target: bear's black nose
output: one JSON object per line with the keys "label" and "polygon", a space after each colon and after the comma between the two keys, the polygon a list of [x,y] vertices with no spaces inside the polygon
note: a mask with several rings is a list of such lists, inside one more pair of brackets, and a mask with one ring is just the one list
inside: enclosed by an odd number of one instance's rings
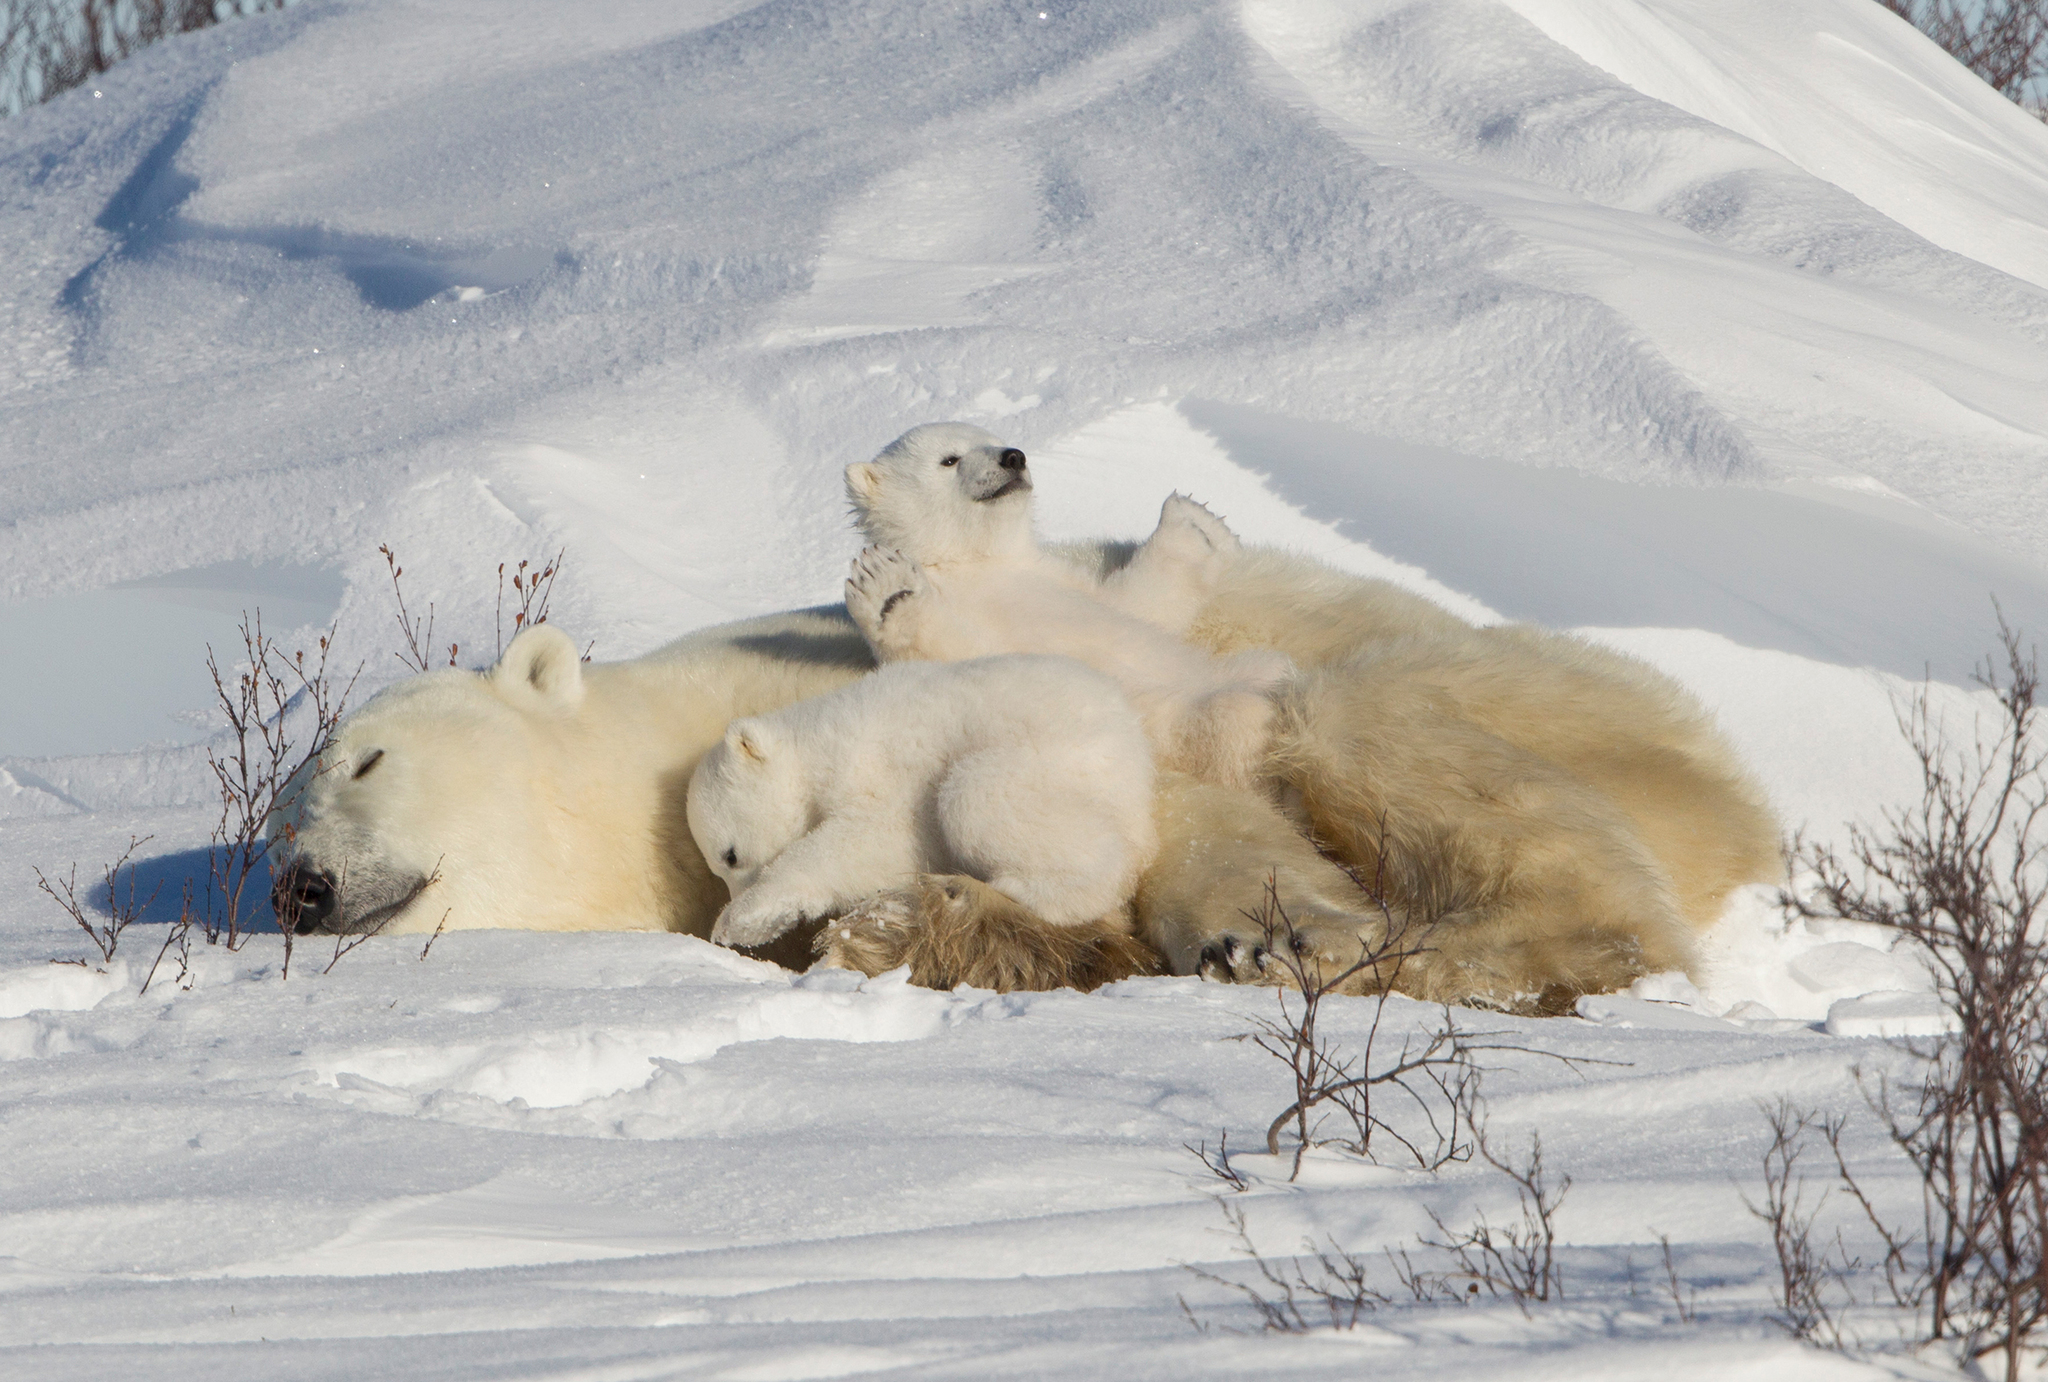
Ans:
{"label": "bear's black nose", "polygon": [[1024,469],[1027,463],[1025,453],[1015,448],[1007,448],[1000,453],[999,462],[1001,468],[1011,471],[1020,471]]}
{"label": "bear's black nose", "polygon": [[339,904],[333,874],[325,870],[315,871],[296,863],[277,879],[272,892],[273,908],[281,929],[289,925],[297,935],[309,935],[321,929],[334,915]]}

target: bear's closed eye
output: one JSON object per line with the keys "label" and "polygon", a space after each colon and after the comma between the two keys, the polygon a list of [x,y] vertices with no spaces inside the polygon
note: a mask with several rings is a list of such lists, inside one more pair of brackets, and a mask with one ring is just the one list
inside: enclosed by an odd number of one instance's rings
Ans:
{"label": "bear's closed eye", "polygon": [[353,774],[351,780],[359,780],[366,776],[381,760],[385,753],[381,748],[372,752],[357,768]]}

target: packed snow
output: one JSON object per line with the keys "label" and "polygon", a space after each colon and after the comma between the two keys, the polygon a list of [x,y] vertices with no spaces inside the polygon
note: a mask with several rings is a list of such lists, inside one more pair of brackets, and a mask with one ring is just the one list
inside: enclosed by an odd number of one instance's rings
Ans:
{"label": "packed snow", "polygon": [[[1245,1276],[1193,1143],[1241,1146],[1248,1232],[1271,1255],[1330,1240],[1364,1254],[1514,1203],[1497,1174],[1311,1156],[1297,1182],[1261,1149],[1285,1071],[1239,1040],[1273,995],[1190,979],[1130,980],[1093,995],[923,991],[894,976],[794,975],[686,937],[475,933],[337,947],[264,935],[145,978],[211,827],[209,646],[228,662],[243,608],[303,647],[331,622],[360,696],[402,675],[384,543],[466,666],[494,652],[498,565],[567,552],[552,621],[616,659],[719,620],[834,599],[855,547],[837,475],[916,421],[967,419],[1031,451],[1045,538],[1142,535],[1168,490],[1193,491],[1243,533],[1416,589],[1465,617],[1570,627],[1663,667],[1708,703],[1791,827],[1828,842],[1918,791],[1894,711],[1919,689],[1960,730],[1989,713],[1968,675],[2006,617],[2048,631],[2048,133],[1869,0],[1289,0],[845,5],[834,0],[307,0],[162,45],[0,128],[0,642],[0,1366],[10,1377],[1330,1377],[1831,1378],[1941,1375],[1811,1352],[1770,1322],[1770,1251],[1744,1206],[1765,1140],[1759,1098],[1849,1111],[1904,1037],[1944,1028],[1915,956],[1853,925],[1787,924],[1765,887],[1735,898],[1696,975],[1661,975],[1554,1021],[1458,1015],[1533,1047],[1488,1077],[1493,1127],[1571,1176],[1561,1303],[1385,1306],[1352,1330],[1269,1336],[1241,1298],[1183,1268]],[[93,878],[135,838],[147,918],[101,966],[32,870]],[[1917,1213],[1913,1181],[1864,1120],[1847,1147],[1884,1208]],[[1325,1022],[1360,1043],[1376,1005],[1343,999]],[[1440,1015],[1395,998],[1385,1029],[1420,1030]],[[1664,1234],[1698,1319],[1663,1285]]]}

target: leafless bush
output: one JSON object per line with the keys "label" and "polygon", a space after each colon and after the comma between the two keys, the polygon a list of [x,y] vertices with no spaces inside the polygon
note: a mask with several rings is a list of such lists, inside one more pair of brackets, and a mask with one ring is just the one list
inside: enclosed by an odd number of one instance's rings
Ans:
{"label": "leafless bush", "polygon": [[[1369,1285],[1365,1260],[1347,1252],[1329,1238],[1321,1249],[1311,1240],[1303,1240],[1303,1258],[1276,1260],[1262,1256],[1250,1237],[1243,1205],[1219,1199],[1219,1204],[1232,1230],[1238,1252],[1254,1262],[1265,1288],[1225,1277],[1188,1264],[1185,1269],[1197,1277],[1242,1294],[1260,1317],[1263,1331],[1305,1334],[1318,1326],[1315,1316],[1320,1312],[1334,1329],[1352,1329],[1363,1316],[1390,1299]],[[1185,1317],[1198,1332],[1208,1333],[1208,1325],[1194,1314],[1183,1297],[1178,1299]],[[1315,1270],[1312,1276],[1306,1265],[1312,1260]]]}
{"label": "leafless bush", "polygon": [[[552,560],[546,561],[537,572],[531,570],[529,561],[521,559],[512,572],[510,581],[516,606],[511,636],[516,637],[523,628],[543,624],[547,621],[553,585],[562,567],[566,549],[561,549]],[[506,607],[505,592],[507,566],[502,562],[498,568],[498,601],[497,605],[498,655],[502,656],[503,648],[507,640],[504,633],[503,619]]]}
{"label": "leafless bush", "polygon": [[[501,656],[508,639],[504,622],[508,609],[512,616],[511,637],[516,637],[523,629],[547,623],[553,586],[563,567],[566,548],[535,569],[532,561],[523,559],[511,564],[500,563],[497,569],[495,658]],[[403,568],[390,545],[381,545],[377,550],[386,560],[397,610],[394,615],[404,647],[394,651],[394,657],[416,673],[433,670],[438,653],[434,651],[435,604],[429,601],[424,617],[412,615],[402,588]],[[449,642],[444,666],[459,666],[459,643]],[[508,571],[511,594],[507,599]]]}
{"label": "leafless bush", "polygon": [[1231,1164],[1228,1146],[1228,1134],[1225,1130],[1219,1133],[1218,1147],[1214,1153],[1210,1152],[1205,1141],[1196,1145],[1183,1144],[1183,1149],[1194,1155],[1214,1177],[1228,1186],[1233,1193],[1242,1193],[1250,1188],[1250,1184],[1241,1172]]}
{"label": "leafless bush", "polygon": [[[1527,1046],[1508,1031],[1461,1030],[1446,1005],[1437,1024],[1424,1033],[1403,1033],[1397,1052],[1383,1050],[1381,1025],[1386,1013],[1386,988],[1397,979],[1403,962],[1422,950],[1382,907],[1388,925],[1379,943],[1361,941],[1358,961],[1329,974],[1308,951],[1269,878],[1259,911],[1249,915],[1261,928],[1264,948],[1287,982],[1273,990],[1278,1012],[1258,1019],[1245,1038],[1288,1068],[1294,1098],[1268,1124],[1267,1153],[1277,1156],[1290,1125],[1294,1133],[1293,1179],[1308,1148],[1325,1145],[1371,1161],[1376,1138],[1393,1142],[1421,1169],[1434,1170],[1472,1156],[1472,1139],[1460,1135],[1460,1108],[1473,1097],[1486,1054],[1509,1052],[1533,1053],[1577,1067],[1579,1060]],[[1371,971],[1380,990],[1362,1000],[1374,1004],[1364,1041],[1354,1053],[1325,1038],[1321,1025],[1325,1002],[1355,976]]]}
{"label": "leafless bush", "polygon": [[[309,662],[304,649],[288,654],[262,628],[260,611],[244,615],[241,629],[245,657],[232,674],[223,673],[210,645],[207,662],[227,731],[225,742],[208,748],[207,758],[218,787],[220,812],[211,837],[209,875],[196,917],[190,909],[181,921],[200,926],[207,942],[235,950],[243,943],[259,906],[273,905],[267,889],[250,896],[250,885],[263,864],[266,822],[297,774],[315,764],[332,741],[357,676],[340,686],[327,673],[332,634],[318,638],[316,657]],[[296,920],[289,899],[276,917],[285,941],[283,972],[288,978]]]}
{"label": "leafless bush", "polygon": [[[72,918],[101,955],[102,966],[112,961],[123,933],[154,902],[155,892],[138,902],[136,873],[131,861],[136,849],[152,837],[132,838],[121,857],[103,870],[108,900],[104,918],[76,893],[77,867],[74,862],[68,874],[53,884],[39,868],[34,869],[40,890],[52,898]],[[126,876],[126,892],[124,897],[122,885],[124,871]]]}
{"label": "leafless bush", "polygon": [[[1677,1269],[1669,1236],[1660,1234],[1659,1238],[1668,1289],[1681,1323],[1691,1324],[1698,1321],[1697,1290],[1683,1284]],[[1630,1266],[1631,1292],[1633,1296],[1633,1262]]]}
{"label": "leafless bush", "polygon": [[1879,0],[1884,6],[1914,25],[1999,92],[2038,117],[2048,120],[2048,93],[2042,86],[2048,79],[2048,0]]}
{"label": "leafless bush", "polygon": [[8,84],[0,90],[0,110],[10,115],[77,86],[147,46],[174,34],[205,28],[232,16],[282,8],[289,0],[5,0],[4,28],[0,28],[0,72]]}
{"label": "leafless bush", "polygon": [[1831,1145],[1838,1148],[1842,1124],[1782,1101],[1762,1106],[1773,1137],[1762,1154],[1763,1194],[1761,1205],[1743,1196],[1749,1212],[1769,1227],[1780,1277],[1774,1288],[1782,1323],[1796,1338],[1842,1348],[1841,1314],[1853,1302],[1850,1278],[1861,1263],[1849,1257],[1838,1231],[1832,1244],[1818,1237],[1816,1223],[1830,1192],[1824,1191],[1809,1204],[1806,1178],[1797,1170],[1809,1130],[1819,1130]]}
{"label": "leafless bush", "polygon": [[1840,1153],[1838,1124],[1829,1136],[1840,1178],[1886,1243],[1885,1278],[1897,1303],[1917,1311],[1927,1340],[1953,1342],[1966,1358],[2000,1357],[2011,1382],[2048,1315],[2048,1067],[2048,908],[2048,753],[2040,743],[2038,658],[2000,617],[2003,666],[1987,661],[1976,680],[1996,697],[1996,724],[1978,726],[1966,741],[1953,741],[1924,691],[1900,709],[1900,728],[1920,763],[1923,791],[1916,806],[1887,814],[1879,831],[1852,829],[1847,854],[1809,845],[1798,858],[1815,880],[1809,894],[1784,899],[1794,915],[1852,919],[1882,926],[1912,941],[1928,959],[1938,993],[1956,1022],[1953,1036],[1898,1042],[1914,1064],[1908,1078],[1879,1076],[1865,1093],[1892,1140],[1921,1175],[1923,1224],[1911,1235],[1887,1228],[1860,1190]]}
{"label": "leafless bush", "polygon": [[1467,1296],[1483,1289],[1490,1297],[1510,1299],[1528,1316],[1531,1303],[1563,1298],[1562,1270],[1556,1259],[1556,1216],[1571,1188],[1572,1178],[1565,1174],[1553,1184],[1543,1164],[1540,1132],[1532,1132],[1527,1155],[1517,1158],[1498,1151],[1489,1139],[1484,1109],[1475,1079],[1466,1084],[1460,1103],[1473,1146],[1482,1160],[1509,1179],[1516,1188],[1519,1212],[1517,1220],[1504,1225],[1492,1225],[1482,1213],[1469,1228],[1453,1231],[1433,1209],[1429,1214],[1440,1238],[1420,1237],[1421,1247],[1451,1254],[1458,1266],[1439,1275],[1443,1285],[1464,1281]]}
{"label": "leafless bush", "polygon": [[[432,669],[431,648],[433,644],[434,604],[430,600],[424,621],[410,614],[403,592],[401,581],[403,570],[390,546],[386,544],[376,549],[386,560],[397,610],[395,616],[405,648],[394,652],[394,657],[412,670],[423,673]],[[457,666],[458,643],[450,642],[446,666]]]}

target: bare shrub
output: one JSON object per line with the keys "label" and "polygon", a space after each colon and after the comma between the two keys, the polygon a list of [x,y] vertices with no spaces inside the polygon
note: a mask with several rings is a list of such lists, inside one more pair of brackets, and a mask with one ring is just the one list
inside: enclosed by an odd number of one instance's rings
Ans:
{"label": "bare shrub", "polygon": [[[403,593],[401,581],[403,570],[389,544],[382,544],[377,550],[386,560],[397,610],[395,617],[405,646],[402,650],[394,650],[394,657],[411,670],[423,673],[432,669],[430,650],[433,644],[434,604],[430,600],[424,621],[410,613]],[[457,666],[458,643],[450,642],[446,666]]]}
{"label": "bare shrub", "polygon": [[1196,1145],[1183,1144],[1183,1149],[1196,1157],[1213,1176],[1230,1188],[1233,1193],[1242,1193],[1250,1188],[1250,1182],[1231,1164],[1228,1146],[1228,1133],[1225,1129],[1219,1133],[1218,1147],[1214,1153],[1209,1152],[1206,1141]]}
{"label": "bare shrub", "polygon": [[1743,1196],[1749,1212],[1769,1227],[1780,1277],[1774,1287],[1781,1322],[1794,1337],[1840,1349],[1844,1341],[1840,1315],[1853,1301],[1848,1281],[1860,1263],[1848,1256],[1838,1232],[1832,1245],[1817,1237],[1816,1223],[1830,1192],[1824,1191],[1809,1204],[1806,1178],[1797,1170],[1809,1130],[1818,1130],[1837,1148],[1842,1124],[1782,1101],[1762,1106],[1773,1137],[1762,1154],[1763,1194],[1761,1205]]}
{"label": "bare shrub", "polygon": [[[120,858],[102,871],[108,898],[106,915],[101,916],[76,891],[77,867],[74,862],[68,874],[53,884],[38,867],[34,869],[39,888],[69,915],[100,954],[102,966],[112,961],[123,933],[151,906],[157,893],[137,901],[138,884],[132,859],[136,849],[153,837],[132,837]],[[125,872],[126,888],[124,896],[122,880]]]}
{"label": "bare shrub", "polygon": [[[495,658],[501,657],[508,638],[504,622],[508,610],[512,618],[510,637],[515,638],[523,629],[547,623],[553,587],[563,567],[566,548],[536,567],[529,559],[497,565]],[[397,609],[394,616],[403,645],[393,655],[413,672],[432,671],[440,654],[434,651],[435,604],[429,601],[424,617],[412,614],[402,588],[404,569],[388,543],[376,549],[385,558]],[[451,641],[447,648],[445,666],[459,666],[459,643]],[[590,660],[587,648],[583,660]]]}
{"label": "bare shrub", "polygon": [[[1303,1258],[1276,1260],[1261,1255],[1250,1237],[1243,1205],[1219,1199],[1219,1204],[1236,1240],[1237,1251],[1254,1263],[1265,1286],[1239,1282],[1185,1263],[1184,1268],[1195,1276],[1242,1294],[1260,1317],[1263,1331],[1304,1334],[1317,1327],[1319,1312],[1334,1329],[1351,1329],[1363,1316],[1390,1299],[1369,1285],[1367,1264],[1328,1238],[1320,1249],[1312,1240],[1303,1240]],[[1208,1333],[1208,1325],[1195,1315],[1183,1297],[1177,1297],[1184,1315],[1198,1332]],[[1312,1261],[1315,1270],[1312,1276],[1306,1265]]]}
{"label": "bare shrub", "polygon": [[[523,559],[516,563],[510,578],[514,603],[512,637],[516,637],[524,628],[547,623],[553,585],[562,568],[566,549],[560,549],[554,558],[543,563],[539,570],[530,570],[531,563]],[[507,566],[501,562],[498,568],[497,624],[498,632],[498,655],[502,656],[506,641],[503,624],[506,607],[505,592]],[[587,649],[583,660],[589,661]]]}
{"label": "bare shrub", "polygon": [[2048,119],[2048,33],[2048,0],[1879,0],[1887,8],[1918,28],[2000,93],[2039,118]]}
{"label": "bare shrub", "polygon": [[[1683,1284],[1678,1272],[1669,1236],[1661,1233],[1659,1237],[1668,1290],[1681,1323],[1696,1323],[1698,1319],[1697,1290]],[[1630,1266],[1631,1295],[1635,1295],[1633,1263],[1631,1259]]]}
{"label": "bare shrub", "polygon": [[195,914],[189,907],[182,922],[199,925],[207,942],[235,950],[244,942],[259,905],[273,908],[285,943],[283,974],[288,977],[297,917],[293,898],[277,903],[266,889],[251,898],[249,886],[263,864],[267,820],[297,775],[311,770],[331,743],[360,670],[341,686],[327,675],[332,633],[317,639],[317,656],[309,662],[304,649],[288,654],[262,628],[260,610],[244,616],[241,629],[245,657],[232,674],[223,673],[210,645],[207,662],[227,731],[224,743],[208,747],[207,758],[218,788],[220,812],[212,834],[207,886]]}
{"label": "bare shrub", "polygon": [[1465,1084],[1460,1104],[1473,1146],[1483,1161],[1510,1180],[1517,1190],[1518,1219],[1504,1225],[1492,1225],[1482,1213],[1469,1228],[1453,1231],[1433,1209],[1429,1214],[1440,1238],[1420,1237],[1421,1247],[1451,1254],[1458,1266],[1439,1275],[1443,1285],[1464,1281],[1467,1296],[1483,1290],[1492,1297],[1511,1299],[1527,1317],[1532,1302],[1546,1302],[1563,1297],[1563,1276],[1556,1258],[1556,1216],[1571,1188],[1572,1178],[1566,1174],[1553,1183],[1543,1163],[1540,1132],[1531,1131],[1528,1154],[1518,1158],[1498,1151],[1488,1137],[1487,1121],[1476,1078]]}
{"label": "bare shrub", "polygon": [[1923,794],[1915,806],[1886,814],[1881,830],[1852,829],[1846,853],[1809,845],[1798,856],[1814,880],[1810,892],[1783,899],[1793,915],[1855,920],[1884,927],[1912,941],[1928,959],[1937,991],[1956,1023],[1953,1035],[1895,1042],[1912,1060],[1912,1075],[1866,1082],[1865,1095],[1895,1144],[1921,1175],[1923,1222],[1917,1233],[1900,1233],[1883,1224],[1840,1156],[1839,1125],[1825,1126],[1841,1180],[1886,1242],[1885,1278],[1897,1303],[1917,1311],[1925,1339],[1951,1342],[1967,1359],[2000,1356],[2008,1381],[2019,1378],[2023,1353],[2036,1348],[2048,1307],[2048,939],[2044,893],[2048,893],[2048,752],[2040,745],[2038,660],[2000,616],[2002,663],[1987,661],[1975,678],[1996,699],[1996,720],[1954,740],[1923,691],[1899,709],[1900,728],[1921,766]]}
{"label": "bare shrub", "polygon": [[[1398,1051],[1388,1055],[1379,1045],[1387,998],[1384,990],[1365,999],[1374,1005],[1365,1040],[1353,1053],[1325,1039],[1320,1025],[1324,1002],[1357,975],[1371,970],[1382,985],[1393,983],[1404,960],[1418,952],[1391,921],[1377,945],[1361,940],[1359,960],[1338,972],[1326,973],[1308,952],[1269,877],[1259,911],[1248,915],[1261,927],[1263,946],[1288,982],[1273,989],[1278,1012],[1258,1019],[1245,1038],[1288,1068],[1294,1099],[1270,1121],[1266,1136],[1267,1151],[1276,1157],[1291,1123],[1295,1142],[1292,1178],[1298,1176],[1304,1154],[1313,1146],[1330,1146],[1365,1159],[1373,1159],[1375,1137],[1395,1142],[1421,1169],[1432,1170],[1470,1157],[1471,1143],[1459,1136],[1458,1108],[1483,1052],[1529,1050],[1505,1032],[1463,1032],[1444,1007],[1440,1023],[1426,1033],[1403,1033]],[[1393,1110],[1375,1100],[1395,1099]],[[1324,1134],[1334,1116],[1337,1132]]]}

